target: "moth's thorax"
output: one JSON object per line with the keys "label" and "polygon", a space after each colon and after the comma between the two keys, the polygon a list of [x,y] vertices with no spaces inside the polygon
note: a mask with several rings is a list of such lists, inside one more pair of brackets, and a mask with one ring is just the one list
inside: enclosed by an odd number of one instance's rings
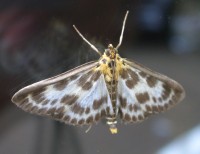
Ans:
{"label": "moth's thorax", "polygon": [[117,52],[117,50],[111,45],[113,44],[109,44],[107,50],[106,48],[104,54],[100,57],[98,66],[94,69],[98,70],[103,73],[106,81],[107,82],[111,82],[113,80],[118,81],[118,77],[120,72],[122,71],[123,64],[123,60],[119,55]]}

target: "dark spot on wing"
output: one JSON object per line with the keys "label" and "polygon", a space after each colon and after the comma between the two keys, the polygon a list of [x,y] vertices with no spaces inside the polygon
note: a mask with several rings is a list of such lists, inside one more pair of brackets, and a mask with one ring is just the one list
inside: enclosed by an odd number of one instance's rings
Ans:
{"label": "dark spot on wing", "polygon": [[137,74],[133,71],[131,69],[127,69],[128,73],[132,79],[136,82],[138,82],[139,79]]}
{"label": "dark spot on wing", "polygon": [[89,124],[93,123],[94,119],[93,121],[93,116],[89,116],[86,120],[86,123]]}
{"label": "dark spot on wing", "polygon": [[57,114],[58,113],[64,113],[65,112],[65,108],[66,107],[62,106],[56,109]]}
{"label": "dark spot on wing", "polygon": [[47,111],[47,115],[48,114],[52,116],[54,115],[56,108],[54,107],[52,108],[51,108]]}
{"label": "dark spot on wing", "polygon": [[126,79],[126,84],[129,89],[135,88],[133,87],[138,83],[139,79],[137,74],[133,71],[131,69],[127,69],[127,71],[131,78],[127,80]]}
{"label": "dark spot on wing", "polygon": [[118,114],[121,119],[123,118],[123,116],[122,109],[120,107],[118,110]]}
{"label": "dark spot on wing", "polygon": [[43,101],[42,104],[43,105],[47,105],[49,102],[49,100],[47,99]]}
{"label": "dark spot on wing", "polygon": [[158,80],[154,77],[152,76],[147,76],[146,80],[148,85],[151,87],[155,87],[157,83]]}
{"label": "dark spot on wing", "polygon": [[47,108],[40,108],[37,113],[42,115],[46,114],[47,110],[48,112]]}
{"label": "dark spot on wing", "polygon": [[177,102],[177,96],[175,95],[172,96],[172,101],[175,102]]}
{"label": "dark spot on wing", "polygon": [[35,103],[40,103],[45,100],[45,98],[43,94],[38,94],[40,95],[32,96],[33,101],[37,102]]}
{"label": "dark spot on wing", "polygon": [[130,112],[134,111],[133,110],[133,105],[131,104],[129,104],[129,108],[128,106]]}
{"label": "dark spot on wing", "polygon": [[125,108],[127,105],[127,99],[122,97],[123,96],[119,95],[119,101],[122,108]]}
{"label": "dark spot on wing", "polygon": [[32,99],[37,103],[41,103],[44,99],[45,101],[45,97],[44,94],[45,88],[40,88],[42,89],[39,89],[31,93]]}
{"label": "dark spot on wing", "polygon": [[61,113],[57,113],[53,115],[53,118],[60,120],[63,118],[64,114],[65,113],[59,112]]}
{"label": "dark spot on wing", "polygon": [[157,113],[158,111],[159,113],[159,110],[157,106],[152,106],[153,111]]}
{"label": "dark spot on wing", "polygon": [[79,74],[75,74],[71,76],[70,77],[70,81],[76,80],[79,76]]}
{"label": "dark spot on wing", "polygon": [[22,94],[24,93],[20,94],[18,94],[13,97],[12,100],[13,102],[17,104],[21,102],[23,102],[23,100],[27,98],[27,94],[26,93]]}
{"label": "dark spot on wing", "polygon": [[67,115],[62,119],[66,122],[69,122],[71,118],[69,115]]}
{"label": "dark spot on wing", "polygon": [[139,115],[138,118],[140,121],[144,119],[145,118],[141,115]]}
{"label": "dark spot on wing", "polygon": [[89,114],[90,112],[90,108],[88,106],[85,111],[85,114]]}
{"label": "dark spot on wing", "polygon": [[77,120],[78,119],[74,118],[69,122],[74,125],[77,124]]}
{"label": "dark spot on wing", "polygon": [[106,112],[103,108],[103,110],[101,110],[101,117],[102,117],[106,116]]}
{"label": "dark spot on wing", "polygon": [[55,99],[51,101],[50,105],[53,105],[59,100]]}
{"label": "dark spot on wing", "polygon": [[37,113],[39,109],[37,106],[33,106],[30,111],[32,113]]}
{"label": "dark spot on wing", "polygon": [[93,82],[89,81],[85,83],[80,87],[84,90],[88,90],[91,89],[92,85],[92,83]]}
{"label": "dark spot on wing", "polygon": [[138,102],[142,104],[147,102],[147,100],[148,102],[150,98],[148,92],[143,92],[145,93],[139,93],[135,94],[138,101]]}
{"label": "dark spot on wing", "polygon": [[137,112],[139,110],[141,110],[141,108],[138,104],[134,104],[133,107],[134,111]]}
{"label": "dark spot on wing", "polygon": [[97,113],[95,116],[95,121],[98,121],[99,120],[101,116],[100,117],[100,113]]}
{"label": "dark spot on wing", "polygon": [[28,98],[26,98],[22,100],[16,105],[19,105],[21,107],[28,103],[29,102]]}
{"label": "dark spot on wing", "polygon": [[162,105],[158,105],[159,112],[160,111],[164,111],[164,107]]}
{"label": "dark spot on wing", "polygon": [[143,77],[144,79],[147,75],[147,74],[141,71],[140,73],[139,71],[139,75]]}
{"label": "dark spot on wing", "polygon": [[177,98],[181,98],[180,97],[183,92],[183,89],[181,87],[177,86],[173,88],[174,90],[174,92]]}
{"label": "dark spot on wing", "polygon": [[131,121],[131,116],[130,115],[126,113],[124,116],[124,120],[127,121]]}
{"label": "dark spot on wing", "polygon": [[107,106],[106,109],[106,113],[109,114],[110,112],[110,107]]}
{"label": "dark spot on wing", "polygon": [[152,107],[148,105],[145,105],[145,107],[147,111],[147,112],[151,113],[152,111]]}
{"label": "dark spot on wing", "polygon": [[82,74],[78,81],[78,86],[81,86],[79,87],[83,86],[83,84],[87,82],[87,81],[91,76],[93,73],[91,69],[90,71],[84,74]]}
{"label": "dark spot on wing", "polygon": [[65,79],[60,81],[59,81],[54,84],[53,88],[54,88],[59,91],[63,90],[68,84],[69,82],[69,80]]}
{"label": "dark spot on wing", "polygon": [[153,99],[154,103],[157,103],[157,99],[155,97],[151,98]]}
{"label": "dark spot on wing", "polygon": [[84,108],[80,106],[80,105],[76,103],[77,104],[75,104],[71,107],[71,111],[77,114],[82,115],[84,111]]}
{"label": "dark spot on wing", "polygon": [[125,82],[127,87],[130,89],[131,89],[136,85],[132,79],[127,79],[129,80],[125,80],[127,81]]}
{"label": "dark spot on wing", "polygon": [[128,73],[126,69],[122,69],[121,74],[120,74],[122,78],[123,79],[127,79],[128,77]]}
{"label": "dark spot on wing", "polygon": [[133,115],[132,117],[132,121],[135,122],[137,121],[137,117]]}
{"label": "dark spot on wing", "polygon": [[93,105],[93,109],[96,110],[100,108],[105,101],[106,103],[107,97],[105,97],[107,96],[103,97],[102,98],[98,100],[94,100]]}
{"label": "dark spot on wing", "polygon": [[169,107],[170,106],[166,103],[167,104],[164,104],[165,109],[168,109]]}
{"label": "dark spot on wing", "polygon": [[71,105],[75,103],[76,103],[76,102],[78,98],[78,96],[74,95],[65,95],[61,100],[61,102],[62,104]]}
{"label": "dark spot on wing", "polygon": [[83,125],[85,122],[85,120],[84,119],[80,119],[78,122],[79,125]]}
{"label": "dark spot on wing", "polygon": [[26,103],[23,108],[27,111],[30,111],[33,105],[31,104],[33,103]]}
{"label": "dark spot on wing", "polygon": [[92,81],[97,81],[101,75],[101,72],[99,71],[95,71],[91,78]]}

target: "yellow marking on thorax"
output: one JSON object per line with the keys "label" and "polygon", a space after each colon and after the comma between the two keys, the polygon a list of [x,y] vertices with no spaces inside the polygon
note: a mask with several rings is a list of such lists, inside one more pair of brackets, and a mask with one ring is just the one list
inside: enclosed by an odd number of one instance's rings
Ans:
{"label": "yellow marking on thorax", "polygon": [[[123,65],[122,62],[122,58],[118,55],[120,54],[116,54],[114,59],[112,59],[109,57],[104,53],[99,60],[99,65],[100,63],[99,67],[98,67],[94,69],[99,70],[104,74],[106,82],[110,82],[113,78],[116,81],[118,81],[118,78],[119,74],[122,70]],[[114,70],[115,72],[116,73],[112,74],[111,70],[112,72],[112,68],[109,67],[109,63],[110,63],[114,60],[115,62],[115,66]]]}
{"label": "yellow marking on thorax", "polygon": [[124,69],[123,62],[123,58],[120,57],[119,54],[116,54],[116,65],[117,79],[118,79],[119,73],[120,75],[123,69]]}

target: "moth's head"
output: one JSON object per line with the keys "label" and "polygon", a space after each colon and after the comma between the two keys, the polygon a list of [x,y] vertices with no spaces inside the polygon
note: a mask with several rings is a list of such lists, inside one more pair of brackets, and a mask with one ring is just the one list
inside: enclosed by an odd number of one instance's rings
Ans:
{"label": "moth's head", "polygon": [[105,49],[105,55],[112,59],[114,59],[116,56],[117,50],[112,46],[114,45],[110,44],[108,45],[108,49]]}

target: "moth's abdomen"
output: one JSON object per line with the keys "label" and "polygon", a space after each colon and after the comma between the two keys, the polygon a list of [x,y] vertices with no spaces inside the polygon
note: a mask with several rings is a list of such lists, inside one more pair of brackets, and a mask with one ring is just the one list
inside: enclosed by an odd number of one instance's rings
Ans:
{"label": "moth's abdomen", "polygon": [[108,82],[106,84],[109,94],[112,104],[114,112],[117,113],[115,112],[116,110],[116,105],[117,91],[117,81],[113,80],[114,81]]}

